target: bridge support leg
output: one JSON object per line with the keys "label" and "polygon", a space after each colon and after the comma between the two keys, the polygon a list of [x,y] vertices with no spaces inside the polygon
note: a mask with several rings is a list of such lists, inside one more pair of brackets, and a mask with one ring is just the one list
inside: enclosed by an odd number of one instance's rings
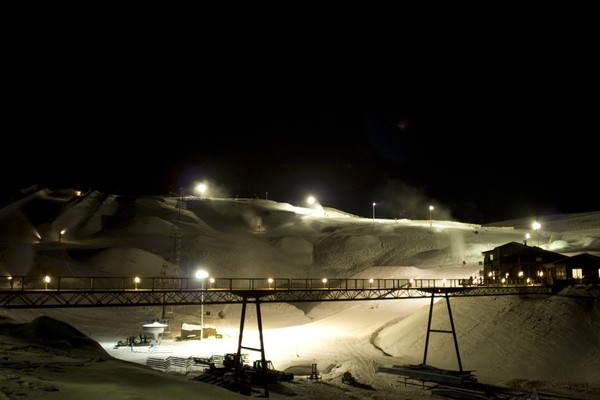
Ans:
{"label": "bridge support leg", "polygon": [[246,310],[248,301],[248,297],[243,297],[242,309],[240,325],[240,330],[238,342],[237,357],[238,363],[236,366],[236,377],[240,377],[242,365],[241,359],[242,349],[246,349],[260,352],[261,356],[261,362],[262,374],[264,382],[264,397],[269,398],[269,392],[267,370],[267,365],[264,348],[263,332],[261,311],[260,308],[260,302],[258,297],[254,299],[256,308],[258,329],[259,335],[260,348],[246,347],[242,345],[243,341],[243,334],[245,322]]}
{"label": "bridge support leg", "polygon": [[428,350],[429,338],[431,332],[444,333],[452,333],[455,347],[459,370],[461,372],[463,372],[459,349],[451,308],[450,303],[450,299],[447,292],[445,294],[445,298],[447,305],[449,320],[450,320],[451,330],[441,330],[431,329],[432,316],[434,304],[435,293],[432,291],[429,313],[427,330],[425,348],[424,352],[423,365],[426,365],[427,355]]}

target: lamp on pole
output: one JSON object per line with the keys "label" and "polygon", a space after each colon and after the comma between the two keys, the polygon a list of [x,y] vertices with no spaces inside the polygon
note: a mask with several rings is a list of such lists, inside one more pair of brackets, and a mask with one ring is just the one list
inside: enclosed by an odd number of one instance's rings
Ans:
{"label": "lamp on pole", "polygon": [[539,234],[538,236],[537,231],[541,228],[541,224],[537,221],[535,221],[532,223],[532,227],[537,237],[538,241],[538,248],[540,244],[539,239]]}
{"label": "lamp on pole", "polygon": [[201,289],[202,290],[201,295],[201,323],[200,336],[200,340],[203,340],[204,318],[204,300],[205,282],[209,275],[205,270],[198,270],[195,275],[197,279],[200,279],[202,284]]}
{"label": "lamp on pole", "polygon": [[372,204],[372,218],[374,222],[375,216],[375,208],[376,204],[374,201]]}
{"label": "lamp on pole", "polygon": [[429,215],[430,223],[430,227],[432,227],[432,212],[434,208],[434,206],[430,205],[429,208]]}
{"label": "lamp on pole", "polygon": [[207,185],[204,183],[200,183],[198,184],[197,184],[195,189],[197,193],[198,193],[200,198],[202,198],[204,197],[207,190]]}

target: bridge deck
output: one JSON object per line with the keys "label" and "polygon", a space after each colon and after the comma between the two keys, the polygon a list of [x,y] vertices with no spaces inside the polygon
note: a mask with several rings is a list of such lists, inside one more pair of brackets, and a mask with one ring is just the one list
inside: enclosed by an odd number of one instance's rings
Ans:
{"label": "bridge deck", "polygon": [[38,277],[0,277],[0,306],[7,308],[81,307],[106,307],[160,305],[189,305],[242,303],[252,298],[263,303],[296,302],[351,301],[421,298],[436,296],[480,296],[552,294],[551,287],[539,284],[522,284],[518,282],[511,284],[497,285],[477,284],[469,285],[465,279],[317,279],[223,278],[215,279],[161,278],[148,277],[136,279],[129,277],[61,277],[56,278]]}

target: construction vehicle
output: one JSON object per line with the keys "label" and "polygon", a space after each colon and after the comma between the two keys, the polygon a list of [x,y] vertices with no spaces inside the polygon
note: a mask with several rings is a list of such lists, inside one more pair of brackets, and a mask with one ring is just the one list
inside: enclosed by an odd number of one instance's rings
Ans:
{"label": "construction vehicle", "polygon": [[247,354],[242,354],[238,357],[238,353],[228,353],[223,356],[211,356],[210,358],[194,357],[194,363],[208,365],[207,373],[221,377],[232,376],[244,381],[249,384],[255,384],[274,383],[293,380],[294,376],[292,373],[281,371],[275,369],[271,360],[265,360],[264,366],[262,360],[257,360],[253,361],[252,365],[247,364],[248,360]]}
{"label": "construction vehicle", "polygon": [[266,373],[267,381],[269,383],[273,383],[285,381],[291,381],[294,377],[293,373],[281,371],[275,369],[271,360],[265,360],[265,366],[263,366],[262,360],[255,360],[253,363],[252,368],[244,368],[245,372],[249,374],[251,379],[252,384],[256,383],[259,384],[264,383],[264,378]]}

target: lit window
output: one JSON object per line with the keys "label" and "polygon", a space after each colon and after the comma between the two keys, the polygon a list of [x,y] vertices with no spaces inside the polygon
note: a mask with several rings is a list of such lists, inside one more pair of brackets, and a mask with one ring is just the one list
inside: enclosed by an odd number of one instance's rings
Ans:
{"label": "lit window", "polygon": [[574,279],[579,279],[583,278],[582,269],[580,268],[573,268],[572,273]]}

